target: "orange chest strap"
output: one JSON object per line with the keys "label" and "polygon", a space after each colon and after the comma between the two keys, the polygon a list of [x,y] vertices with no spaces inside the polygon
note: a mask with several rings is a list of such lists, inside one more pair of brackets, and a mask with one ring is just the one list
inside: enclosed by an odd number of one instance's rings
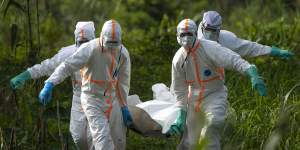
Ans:
{"label": "orange chest strap", "polygon": [[[192,53],[192,59],[194,66],[194,71],[195,69],[194,73],[196,78],[197,83],[200,85],[200,89],[197,99],[197,104],[195,106],[195,111],[198,112],[200,111],[200,107],[204,98],[205,88],[206,90],[206,84],[210,82],[216,80],[221,79],[223,78],[219,75],[209,78],[205,80],[202,80],[201,75],[201,71],[199,70],[201,66],[201,64],[197,62],[197,56],[194,50]],[[190,90],[189,92],[191,92]]]}

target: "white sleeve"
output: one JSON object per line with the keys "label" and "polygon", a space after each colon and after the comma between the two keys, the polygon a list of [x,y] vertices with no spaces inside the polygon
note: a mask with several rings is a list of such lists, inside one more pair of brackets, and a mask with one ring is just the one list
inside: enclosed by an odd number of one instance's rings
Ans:
{"label": "white sleeve", "polygon": [[127,105],[127,98],[129,94],[130,84],[131,65],[130,57],[128,52],[126,49],[125,55],[122,56],[126,56],[125,57],[121,63],[119,74],[119,78],[117,86],[117,95],[121,103],[121,106]]}
{"label": "white sleeve", "polygon": [[205,50],[206,54],[211,61],[212,61],[215,66],[220,67],[224,67],[224,68],[238,71],[243,74],[251,65],[250,63],[249,63],[245,60],[241,58],[241,56],[227,48],[222,46],[216,42],[209,41],[210,44],[206,45],[210,47],[206,47]]}
{"label": "white sleeve", "polygon": [[27,69],[27,72],[28,70],[30,74],[32,79],[36,79],[41,77],[44,76],[50,76],[54,71],[56,67],[68,57],[72,55],[74,51],[71,49],[61,49],[58,53],[51,58],[47,59],[43,61],[39,64],[37,64]]}
{"label": "white sleeve", "polygon": [[238,38],[234,33],[224,30],[223,29],[220,33],[220,36],[219,41],[221,45],[234,51],[243,57],[254,57],[263,55],[267,55],[271,53],[271,47],[260,44],[256,42],[253,42],[251,41]]}
{"label": "white sleeve", "polygon": [[80,69],[85,65],[86,65],[92,55],[93,51],[93,50],[89,44],[90,43],[86,43],[82,45],[78,48],[78,49],[73,55],[69,57],[56,68],[54,72],[45,82],[51,82],[55,85],[59,84],[60,83],[66,78],[74,72]]}
{"label": "white sleeve", "polygon": [[176,102],[177,100],[176,105],[181,108],[185,110],[186,110],[187,104],[188,89],[188,85],[186,83],[186,75],[184,70],[181,66],[181,63],[183,63],[176,53],[174,59],[173,57],[172,68],[172,76],[171,91],[175,94]]}

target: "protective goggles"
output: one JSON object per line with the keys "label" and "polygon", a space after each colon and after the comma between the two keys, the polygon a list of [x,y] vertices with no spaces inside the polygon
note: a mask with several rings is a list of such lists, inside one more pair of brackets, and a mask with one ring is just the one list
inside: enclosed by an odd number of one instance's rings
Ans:
{"label": "protective goggles", "polygon": [[184,32],[186,33],[180,33],[179,35],[181,38],[185,36],[193,36],[193,33],[189,32]]}
{"label": "protective goggles", "polygon": [[217,33],[221,30],[214,27],[207,25],[206,27],[203,23],[202,25],[202,29],[213,32]]}

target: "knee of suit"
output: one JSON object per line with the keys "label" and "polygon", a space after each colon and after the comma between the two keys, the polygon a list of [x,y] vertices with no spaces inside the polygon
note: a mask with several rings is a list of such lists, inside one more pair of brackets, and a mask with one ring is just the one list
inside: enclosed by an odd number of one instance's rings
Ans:
{"label": "knee of suit", "polygon": [[99,135],[95,137],[92,138],[97,142],[108,141],[113,142],[113,141],[110,135]]}
{"label": "knee of suit", "polygon": [[225,118],[226,117],[213,117],[208,123],[208,127],[211,127],[220,129],[224,126]]}
{"label": "knee of suit", "polygon": [[74,132],[71,131],[71,134],[73,139],[75,143],[79,143],[84,142],[87,140],[88,140],[88,136],[86,135]]}
{"label": "knee of suit", "polygon": [[70,130],[69,130],[74,141],[79,141],[77,142],[84,141],[85,141],[91,138],[92,138],[91,135],[90,131],[86,128],[83,127],[85,126],[78,126],[70,125]]}

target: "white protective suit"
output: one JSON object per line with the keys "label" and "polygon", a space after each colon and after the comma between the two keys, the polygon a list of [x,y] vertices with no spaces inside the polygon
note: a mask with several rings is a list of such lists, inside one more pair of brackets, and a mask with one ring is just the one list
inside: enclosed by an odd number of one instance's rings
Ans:
{"label": "white protective suit", "polygon": [[[81,88],[81,77],[79,71],[77,71],[70,74],[72,80],[73,92],[72,106],[71,110],[70,123],[70,131],[75,144],[77,148],[83,150],[94,149],[92,142],[91,134],[88,127],[88,123],[85,115],[82,109],[80,100]],[[50,76],[54,72],[55,68],[59,66],[63,61],[76,52],[77,48],[75,44],[69,46],[61,48],[61,49],[56,55],[49,59],[42,61],[41,64],[37,64],[32,67],[27,69],[30,74],[32,79],[37,79],[43,76]],[[95,38],[94,31],[95,31],[93,22],[78,22],[74,33],[75,35],[75,42],[79,42],[83,39],[87,40],[91,40]]]}
{"label": "white protective suit", "polygon": [[[238,38],[235,34],[229,31],[225,30],[221,30],[220,33],[218,41],[219,44],[239,54],[240,56],[245,57],[255,57],[263,55],[267,55],[271,53],[271,47],[269,46],[262,45],[256,42],[253,42],[251,41]],[[204,38],[202,33],[201,30],[198,29],[198,38]]]}
{"label": "white protective suit", "polygon": [[[174,106],[175,100],[176,98],[169,92],[167,87],[163,84],[154,84],[152,88],[154,95],[152,100],[138,103],[136,106],[146,111],[151,117],[154,120],[162,126],[162,133],[166,133],[169,129],[171,124],[175,121],[177,112],[178,113],[179,109]],[[271,50],[271,47],[267,46],[254,42],[238,38],[235,34],[229,31],[224,30],[220,30],[218,37],[218,43],[227,48],[237,53],[243,57],[253,57],[270,54]],[[219,14],[214,11],[209,11],[204,14],[203,21],[199,24],[198,31],[198,38],[202,39],[206,39],[203,34],[201,28],[204,21],[206,26],[209,25],[220,29],[221,23],[221,18]],[[220,68],[219,71],[224,76],[224,72],[223,68]]]}
{"label": "white protective suit", "polygon": [[127,96],[129,91],[130,83],[130,67],[131,67],[129,54],[126,48],[122,45],[117,49],[112,50],[104,48],[103,43],[103,35],[109,33],[109,37],[104,37],[114,40],[116,39],[121,40],[121,27],[116,21],[111,20],[104,23],[101,34],[101,37],[93,40],[80,46],[76,53],[75,53],[59,66],[46,82],[51,82],[56,85],[63,81],[71,73],[80,69],[82,78],[81,97],[81,103],[89,124],[93,139],[93,142],[96,150],[111,150],[115,149],[120,150],[125,149],[126,143],[126,128],[123,122],[120,106],[126,105]]}
{"label": "white protective suit", "polygon": [[[215,42],[202,39],[197,39],[193,47],[190,51],[189,56],[187,51],[182,46],[176,53],[172,62],[172,82],[171,89],[174,93],[176,98],[178,107],[187,111],[186,128],[183,134],[182,139],[177,149],[193,149],[198,142],[199,138],[206,138],[208,141],[207,149],[211,149],[215,150],[220,149],[220,131],[222,128],[224,122],[227,105],[227,89],[224,83],[224,77],[222,69],[223,68],[236,70],[243,74],[251,65],[234,52],[222,46]],[[194,22],[188,19],[189,20],[183,20],[177,27],[177,32],[183,32],[183,30],[190,32],[196,32],[196,26]]]}

